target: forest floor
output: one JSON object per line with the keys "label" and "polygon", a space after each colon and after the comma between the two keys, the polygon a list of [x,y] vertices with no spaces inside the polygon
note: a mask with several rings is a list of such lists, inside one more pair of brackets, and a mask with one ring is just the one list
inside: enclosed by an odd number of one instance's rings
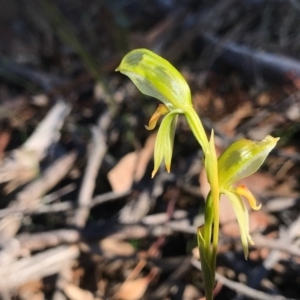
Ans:
{"label": "forest floor", "polygon": [[243,181],[263,206],[260,211],[250,211],[250,233],[256,245],[251,246],[248,261],[244,258],[237,221],[228,200],[221,198],[220,242],[218,250],[215,299],[300,299],[300,200],[299,195],[300,151],[300,4],[297,0],[281,1],[248,0],[198,1],[136,1],[79,1],[46,0],[30,1],[13,0],[1,4],[0,19],[0,153],[1,157],[0,172],[0,291],[1,299],[43,300],[152,299],[205,299],[195,232],[203,223],[204,200],[209,190],[202,163],[202,153],[185,120],[180,118],[177,126],[171,174],[162,169],[151,179],[156,131],[147,131],[144,127],[157,107],[158,101],[142,95],[126,77],[114,71],[129,49],[148,48],[171,61],[182,73],[191,88],[193,103],[208,133],[214,127],[216,136],[216,147],[219,155],[232,141],[243,138],[260,140],[269,135],[280,137],[279,143],[258,172]]}

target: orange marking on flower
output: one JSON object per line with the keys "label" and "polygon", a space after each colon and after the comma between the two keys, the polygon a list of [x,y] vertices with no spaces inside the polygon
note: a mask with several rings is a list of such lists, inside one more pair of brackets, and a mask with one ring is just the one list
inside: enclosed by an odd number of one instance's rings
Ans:
{"label": "orange marking on flower", "polygon": [[161,116],[166,115],[169,111],[169,109],[163,104],[159,104],[158,108],[156,110],[152,116],[147,126],[146,124],[145,127],[148,130],[153,130],[155,128],[158,121]]}
{"label": "orange marking on flower", "polygon": [[247,187],[243,184],[241,185],[240,185],[236,188],[236,192],[240,195],[245,197],[248,201],[250,205],[250,207],[254,210],[258,210],[260,209],[262,205],[261,204],[257,205],[256,204],[256,200],[254,196]]}

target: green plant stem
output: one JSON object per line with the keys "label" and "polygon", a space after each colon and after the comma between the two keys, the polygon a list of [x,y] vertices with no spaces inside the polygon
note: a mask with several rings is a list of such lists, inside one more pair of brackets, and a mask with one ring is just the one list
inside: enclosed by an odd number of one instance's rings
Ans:
{"label": "green plant stem", "polygon": [[211,192],[209,192],[205,202],[205,222],[203,232],[203,236],[204,244],[206,245],[205,254],[206,257],[208,261],[211,261],[211,250],[210,246],[212,238],[212,232],[214,217],[213,204]]}
{"label": "green plant stem", "polygon": [[[212,131],[209,144],[209,150],[205,160],[205,167],[208,180],[211,187],[212,208],[210,213],[214,215],[212,216],[213,220],[213,244],[210,259],[210,264],[212,268],[213,279],[212,280],[214,284],[215,277],[216,260],[217,250],[219,235],[219,198],[220,192],[218,174],[218,163],[217,158],[214,141],[214,132]],[[207,300],[211,300],[214,298],[211,296],[212,298],[206,297]],[[213,290],[214,285],[208,290]],[[212,224],[207,224],[210,226]]]}
{"label": "green plant stem", "polygon": [[193,107],[189,107],[185,112],[184,110],[184,114],[189,125],[196,139],[199,143],[204,153],[205,157],[205,159],[208,153],[209,145],[206,133],[200,120],[198,115],[194,109]]}
{"label": "green plant stem", "polygon": [[213,272],[215,275],[215,270],[217,251],[219,236],[219,213],[220,215],[219,209],[220,191],[218,175],[218,164],[216,152],[214,142],[214,136],[212,133],[210,147],[211,145],[210,152],[210,168],[211,176],[210,181],[213,206],[213,241],[212,255],[211,260],[214,267],[214,272]]}
{"label": "green plant stem", "polygon": [[[203,238],[204,232],[204,228],[202,228],[206,226],[201,226],[203,227],[198,227],[197,232],[197,240],[198,242],[201,261],[201,265],[203,277],[205,293],[206,299],[211,300],[213,299],[213,294],[214,280],[215,276],[212,272],[211,263],[211,261],[207,259],[206,252],[205,242]],[[201,246],[204,245],[204,247]]]}
{"label": "green plant stem", "polygon": [[[220,192],[218,174],[218,165],[216,152],[214,142],[214,137],[213,130],[209,143],[202,124],[194,108],[186,110],[185,115],[195,137],[199,143],[203,150],[205,158],[205,167],[208,181],[211,187],[211,190],[207,197],[205,207],[205,221],[203,235],[203,241],[205,249],[200,252],[206,256],[201,259],[205,259],[211,267],[211,274],[212,278],[210,280],[206,280],[209,284],[205,286],[206,300],[213,300],[213,290],[215,271],[217,250],[219,235],[219,198]],[[211,243],[212,227],[213,229],[213,236],[212,251],[211,248]]]}

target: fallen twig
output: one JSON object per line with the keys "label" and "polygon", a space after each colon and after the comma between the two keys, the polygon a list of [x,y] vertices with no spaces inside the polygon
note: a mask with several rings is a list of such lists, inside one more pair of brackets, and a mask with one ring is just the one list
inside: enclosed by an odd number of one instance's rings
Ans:
{"label": "fallen twig", "polygon": [[50,111],[34,132],[20,148],[12,152],[10,156],[3,161],[0,167],[0,182],[9,182],[5,189],[8,194],[17,187],[29,181],[33,178],[38,175],[39,169],[39,161],[44,158],[50,145],[55,142],[60,136],[59,132],[67,115],[68,115],[71,109],[69,105],[62,101],[59,101]]}
{"label": "fallen twig", "polygon": [[78,154],[71,152],[60,158],[51,165],[46,170],[39,179],[37,179],[28,185],[19,193],[18,193],[16,201],[11,203],[10,207],[14,207],[19,208],[23,210],[35,210],[39,203],[40,199],[44,194],[55,186],[60,180],[66,176],[70,169],[73,165]]}
{"label": "fallen twig", "polygon": [[189,262],[190,262],[191,258],[190,257],[186,257],[174,272],[168,277],[166,281],[161,284],[149,297],[149,299],[162,299],[167,296],[171,288],[174,284],[174,283],[182,278],[189,270],[191,266]]}
{"label": "fallen twig", "polygon": [[62,266],[66,261],[74,259],[78,257],[79,251],[77,246],[61,246],[56,248],[48,250],[30,257],[21,259],[15,262],[11,265],[0,269],[0,276],[3,280],[0,281],[0,292],[2,292],[16,288],[21,285],[29,281],[45,277],[59,272]]}
{"label": "fallen twig", "polygon": [[35,153],[36,158],[38,161],[45,157],[47,151],[50,145],[54,143],[58,140],[60,136],[59,132],[63,124],[66,117],[69,113],[71,109],[70,105],[62,101],[58,101],[54,107],[49,111],[47,115],[38,126],[34,132],[27,140],[22,147],[25,151]]}
{"label": "fallen twig", "polygon": [[219,53],[218,60],[227,64],[237,69],[242,72],[247,76],[254,79],[258,76],[269,82],[285,82],[289,80],[289,74],[293,74],[294,77],[300,76],[300,61],[281,55],[264,52],[249,48],[249,47],[231,42],[222,42],[217,37],[210,34],[204,34],[203,38],[205,42],[215,48],[219,46]]}
{"label": "fallen twig", "polygon": [[75,225],[81,228],[85,225],[89,212],[91,206],[92,196],[94,191],[96,178],[98,173],[99,168],[101,164],[107,149],[106,142],[106,132],[110,123],[110,116],[108,112],[100,118],[98,127],[92,127],[92,134],[93,138],[92,149],[89,154],[87,166],[85,171],[84,176],[83,182],[79,193],[78,202],[78,208],[75,213],[74,220]]}
{"label": "fallen twig", "polygon": [[256,235],[252,237],[255,243],[254,247],[263,247],[268,248],[274,250],[278,250],[283,251],[290,254],[294,256],[299,256],[300,258],[300,248],[295,245],[287,243],[285,240],[280,239],[274,240],[268,239],[260,235]]}
{"label": "fallen twig", "polygon": [[[72,209],[74,209],[76,205],[74,201],[71,200],[53,204],[44,204],[53,200],[61,195],[69,192],[73,190],[73,185],[71,185],[49,194],[37,201],[38,205],[33,209],[28,209],[24,210],[24,208],[20,207],[11,207],[0,209],[0,218],[13,214],[17,213],[21,213],[25,215],[30,215],[43,214],[55,212],[63,212]],[[95,196],[89,206],[91,208],[95,206],[106,202],[113,201],[123,198],[127,196],[131,193],[131,189],[127,191],[122,193],[109,192],[101,195]]]}

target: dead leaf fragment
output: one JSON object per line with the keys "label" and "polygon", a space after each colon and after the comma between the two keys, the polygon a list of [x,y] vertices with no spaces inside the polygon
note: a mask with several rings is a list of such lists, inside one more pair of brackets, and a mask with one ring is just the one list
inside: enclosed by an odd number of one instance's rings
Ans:
{"label": "dead leaf fragment", "polygon": [[183,300],[196,300],[200,298],[201,296],[201,294],[198,289],[194,286],[190,284],[187,284],[184,289],[184,291],[182,297]]}
{"label": "dead leaf fragment", "polygon": [[19,297],[23,300],[43,300],[45,299],[44,295],[41,290],[42,290],[43,286],[42,282],[39,280],[35,281],[30,281],[24,284],[18,289]]}
{"label": "dead leaf fragment", "polygon": [[9,130],[2,130],[4,131],[0,132],[0,159],[2,159],[3,155],[3,153],[9,142],[11,138],[11,134],[10,134]]}
{"label": "dead leaf fragment", "polygon": [[108,178],[114,192],[124,192],[131,188],[133,182],[135,167],[137,163],[137,160],[138,156],[137,152],[131,152],[124,156],[119,162],[108,174]]}
{"label": "dead leaf fragment", "polygon": [[149,282],[148,276],[141,278],[138,279],[125,281],[121,286],[114,298],[116,300],[136,300],[141,299],[141,298],[147,290]]}
{"label": "dead leaf fragment", "polygon": [[152,133],[148,138],[143,149],[142,150],[129,153],[122,158],[119,162],[108,174],[108,178],[112,187],[113,191],[118,192],[125,192],[130,189],[134,181],[140,181],[144,174],[145,174],[146,168],[153,155],[156,133]]}
{"label": "dead leaf fragment", "polygon": [[[119,289],[113,298],[115,300],[137,300],[142,298],[146,291],[151,281],[156,277],[158,270],[155,268],[153,268],[148,275],[142,278],[126,280],[120,287]],[[143,261],[141,261],[141,265],[143,265]]]}
{"label": "dead leaf fragment", "polygon": [[93,295],[90,291],[82,289],[75,285],[71,284],[66,284],[64,288],[64,292],[69,299],[74,300],[94,300],[94,296]]}

